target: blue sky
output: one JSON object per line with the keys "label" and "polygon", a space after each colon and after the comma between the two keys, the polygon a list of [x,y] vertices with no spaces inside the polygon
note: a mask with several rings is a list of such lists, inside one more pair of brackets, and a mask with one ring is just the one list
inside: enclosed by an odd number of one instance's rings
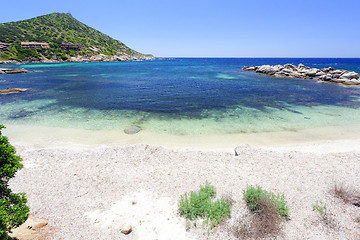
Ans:
{"label": "blue sky", "polygon": [[46,0],[14,1],[2,1],[0,23],[25,19],[54,12],[69,12],[80,21],[110,36],[123,42],[130,47],[142,53],[150,53],[159,57],[360,57],[360,0],[354,0],[254,0],[250,1],[232,0],[115,0],[90,1],[74,0],[51,1]]}

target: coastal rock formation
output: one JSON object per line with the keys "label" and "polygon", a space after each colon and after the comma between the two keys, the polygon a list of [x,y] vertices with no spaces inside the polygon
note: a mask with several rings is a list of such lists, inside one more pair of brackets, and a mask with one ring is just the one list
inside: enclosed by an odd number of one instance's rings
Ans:
{"label": "coastal rock formation", "polygon": [[22,68],[12,69],[7,69],[3,68],[1,69],[0,70],[0,74],[17,74],[24,73],[28,73],[31,72],[27,70]]}
{"label": "coastal rock formation", "polygon": [[4,94],[17,93],[26,91],[29,89],[23,88],[8,88],[4,90],[0,90],[0,94]]}
{"label": "coastal rock formation", "polygon": [[360,83],[359,74],[355,72],[351,72],[346,70],[336,69],[331,67],[320,69],[307,67],[302,64],[300,64],[297,66],[290,64],[286,64],[284,65],[278,65],[270,66],[272,65],[252,66],[244,67],[243,70],[246,71],[253,71],[257,73],[269,75],[274,77],[287,78],[315,79],[317,79],[320,81],[325,81],[345,84],[348,85],[359,85]]}

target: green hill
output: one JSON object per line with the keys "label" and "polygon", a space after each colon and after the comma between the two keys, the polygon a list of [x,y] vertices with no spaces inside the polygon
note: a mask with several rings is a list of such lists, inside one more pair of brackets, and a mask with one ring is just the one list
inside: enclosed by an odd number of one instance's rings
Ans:
{"label": "green hill", "polygon": [[[36,61],[45,59],[60,60],[67,60],[75,56],[83,56],[83,58],[90,57],[96,55],[103,54],[107,56],[124,56],[130,58],[144,58],[146,56],[131,49],[121,42],[110,37],[80,22],[72,17],[70,13],[54,13],[42,16],[26,20],[14,22],[4,23],[0,24],[0,42],[9,43],[12,45],[0,53],[0,60]],[[50,49],[25,49],[21,48],[21,42],[44,42],[49,43]],[[61,44],[72,44],[82,48],[78,51],[62,49]]]}

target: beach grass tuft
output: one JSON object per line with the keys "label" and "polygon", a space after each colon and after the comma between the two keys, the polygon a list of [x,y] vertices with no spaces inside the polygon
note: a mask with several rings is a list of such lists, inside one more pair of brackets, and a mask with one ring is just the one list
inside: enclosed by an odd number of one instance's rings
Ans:
{"label": "beach grass tuft", "polygon": [[344,201],[344,203],[349,204],[347,203],[353,204],[357,204],[355,203],[360,202],[360,193],[353,188],[344,184],[345,183],[335,183],[333,187],[332,191],[336,197]]}
{"label": "beach grass tuft", "polygon": [[267,191],[258,186],[248,186],[246,190],[243,191],[244,198],[250,211],[244,218],[239,218],[233,227],[233,233],[236,238],[241,239],[254,239],[275,238],[281,233],[281,223],[289,218],[289,210],[284,195],[276,194]]}

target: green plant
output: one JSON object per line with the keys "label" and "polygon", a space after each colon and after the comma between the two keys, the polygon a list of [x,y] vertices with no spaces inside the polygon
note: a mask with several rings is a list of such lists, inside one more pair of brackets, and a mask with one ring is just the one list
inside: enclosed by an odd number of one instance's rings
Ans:
{"label": "green plant", "polygon": [[280,232],[281,228],[282,219],[279,215],[275,205],[271,199],[262,197],[259,199],[258,206],[256,212],[251,212],[255,214],[250,214],[238,220],[235,224],[233,228],[233,234],[239,239],[276,239]]}
{"label": "green plant", "polygon": [[19,156],[15,155],[15,148],[9,143],[8,138],[2,135],[1,129],[6,128],[2,125],[0,125],[0,239],[7,239],[7,233],[10,233],[12,228],[19,226],[27,220],[29,212],[29,208],[25,205],[27,201],[24,193],[14,194],[11,190],[8,185],[8,181],[13,177],[14,177],[17,170],[24,166],[20,163],[21,159]]}
{"label": "green plant", "polygon": [[244,198],[248,206],[251,211],[257,211],[262,208],[261,207],[260,203],[261,203],[263,199],[268,199],[273,204],[275,208],[277,213],[284,219],[288,219],[289,215],[289,209],[287,205],[287,203],[283,194],[281,195],[279,194],[275,195],[274,193],[264,190],[259,186],[253,187],[255,186],[248,186],[247,189],[243,191]]}
{"label": "green plant", "polygon": [[317,201],[313,204],[312,205],[313,211],[315,211],[318,215],[323,224],[333,230],[337,230],[336,231],[340,230],[339,224],[338,223],[334,217],[334,216],[328,209],[326,204],[321,201]]}
{"label": "green plant", "polygon": [[209,228],[211,229],[215,227],[222,222],[225,218],[230,216],[231,212],[231,202],[223,199],[215,200],[214,199],[216,195],[216,191],[215,187],[206,182],[205,185],[201,186],[199,192],[190,192],[190,194],[186,193],[180,197],[178,204],[178,210],[181,216],[184,216],[188,219],[194,221],[199,217],[205,219],[205,223],[209,224]]}
{"label": "green plant", "polygon": [[313,211],[317,212],[320,216],[321,218],[325,219],[327,217],[328,213],[327,209],[326,204],[321,201],[318,201],[318,200],[312,205]]}

